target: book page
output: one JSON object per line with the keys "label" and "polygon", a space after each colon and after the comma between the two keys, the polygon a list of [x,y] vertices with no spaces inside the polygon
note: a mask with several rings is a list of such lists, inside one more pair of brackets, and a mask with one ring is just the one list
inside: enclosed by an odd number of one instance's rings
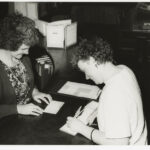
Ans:
{"label": "book page", "polygon": [[77,22],[73,23],[70,25],[66,26],[65,31],[65,46],[68,47],[72,45],[77,43],[77,23],[75,23]]}
{"label": "book page", "polygon": [[58,92],[59,93],[70,95],[81,97],[93,99],[97,99],[97,98],[99,95],[101,91],[98,86],[85,84],[75,82],[67,81],[63,86]]}
{"label": "book page", "polygon": [[78,133],[70,129],[67,125],[68,124],[64,124],[59,130],[65,132],[74,136]]}
{"label": "book page", "polygon": [[58,112],[64,104],[64,102],[58,101],[52,100],[54,101],[51,101],[49,105],[48,104],[44,111],[46,113],[55,114],[59,113]]}

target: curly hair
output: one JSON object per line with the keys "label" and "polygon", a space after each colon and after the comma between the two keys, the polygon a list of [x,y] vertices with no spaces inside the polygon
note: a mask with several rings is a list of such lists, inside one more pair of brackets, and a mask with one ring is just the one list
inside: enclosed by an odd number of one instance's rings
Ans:
{"label": "curly hair", "polygon": [[71,62],[74,67],[76,67],[79,60],[88,60],[90,56],[94,58],[97,62],[98,64],[101,63],[112,62],[112,63],[114,62],[113,57],[113,51],[109,44],[100,37],[94,37],[92,40],[82,39],[79,44],[79,45],[75,47],[75,51],[76,51],[72,58]]}
{"label": "curly hair", "polygon": [[0,23],[0,48],[3,49],[13,51],[19,50],[17,49],[23,44],[27,44],[25,45],[32,46],[39,42],[39,33],[38,29],[35,28],[35,22],[32,20],[28,18],[17,12],[12,14],[11,14],[5,17]]}

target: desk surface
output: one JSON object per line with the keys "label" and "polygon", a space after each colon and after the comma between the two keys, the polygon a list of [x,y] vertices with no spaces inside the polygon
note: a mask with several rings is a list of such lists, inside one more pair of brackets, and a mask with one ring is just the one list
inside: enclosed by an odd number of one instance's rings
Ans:
{"label": "desk surface", "polygon": [[85,99],[75,98],[75,97],[56,94],[57,87],[55,90],[53,89],[51,94],[53,98],[53,99],[66,102],[65,103],[65,104],[61,109],[56,115],[50,114],[46,114],[46,113],[38,117],[33,116],[15,115],[9,116],[1,119],[0,122],[0,144],[32,144],[40,145],[44,144],[49,145],[81,145],[85,144],[86,145],[93,144],[91,141],[82,136],[83,135],[78,134],[75,136],[70,135],[59,130],[60,127],[65,124],[67,116],[72,116],[80,105],[84,105],[89,101]]}

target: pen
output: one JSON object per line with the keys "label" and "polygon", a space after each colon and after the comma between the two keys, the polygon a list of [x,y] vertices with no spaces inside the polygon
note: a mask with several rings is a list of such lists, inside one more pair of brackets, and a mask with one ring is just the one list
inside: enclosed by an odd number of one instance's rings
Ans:
{"label": "pen", "polygon": [[74,117],[76,118],[82,113],[84,109],[82,110],[81,111],[82,106],[80,106],[76,112]]}

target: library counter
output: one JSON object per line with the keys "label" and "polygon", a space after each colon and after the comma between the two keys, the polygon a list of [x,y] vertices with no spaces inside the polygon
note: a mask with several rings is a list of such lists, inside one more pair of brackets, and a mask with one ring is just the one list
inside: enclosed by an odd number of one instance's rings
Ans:
{"label": "library counter", "polygon": [[[35,145],[33,144],[40,145],[89,145],[93,144],[91,141],[82,136],[83,135],[78,134],[75,136],[73,136],[64,132],[60,131],[59,128],[65,124],[67,116],[73,116],[78,108],[78,107],[82,105],[83,106],[87,104],[90,100],[85,99],[83,98],[79,98],[71,96],[68,96],[55,92],[58,88],[59,87],[54,87],[50,92],[54,100],[62,101],[65,102],[65,103],[58,113],[56,114],[57,115],[44,113],[44,114],[38,117],[34,116],[14,115],[8,116],[4,118],[0,119],[0,144],[6,145],[11,144],[30,144]],[[56,84],[56,86],[61,86],[61,84]]]}

